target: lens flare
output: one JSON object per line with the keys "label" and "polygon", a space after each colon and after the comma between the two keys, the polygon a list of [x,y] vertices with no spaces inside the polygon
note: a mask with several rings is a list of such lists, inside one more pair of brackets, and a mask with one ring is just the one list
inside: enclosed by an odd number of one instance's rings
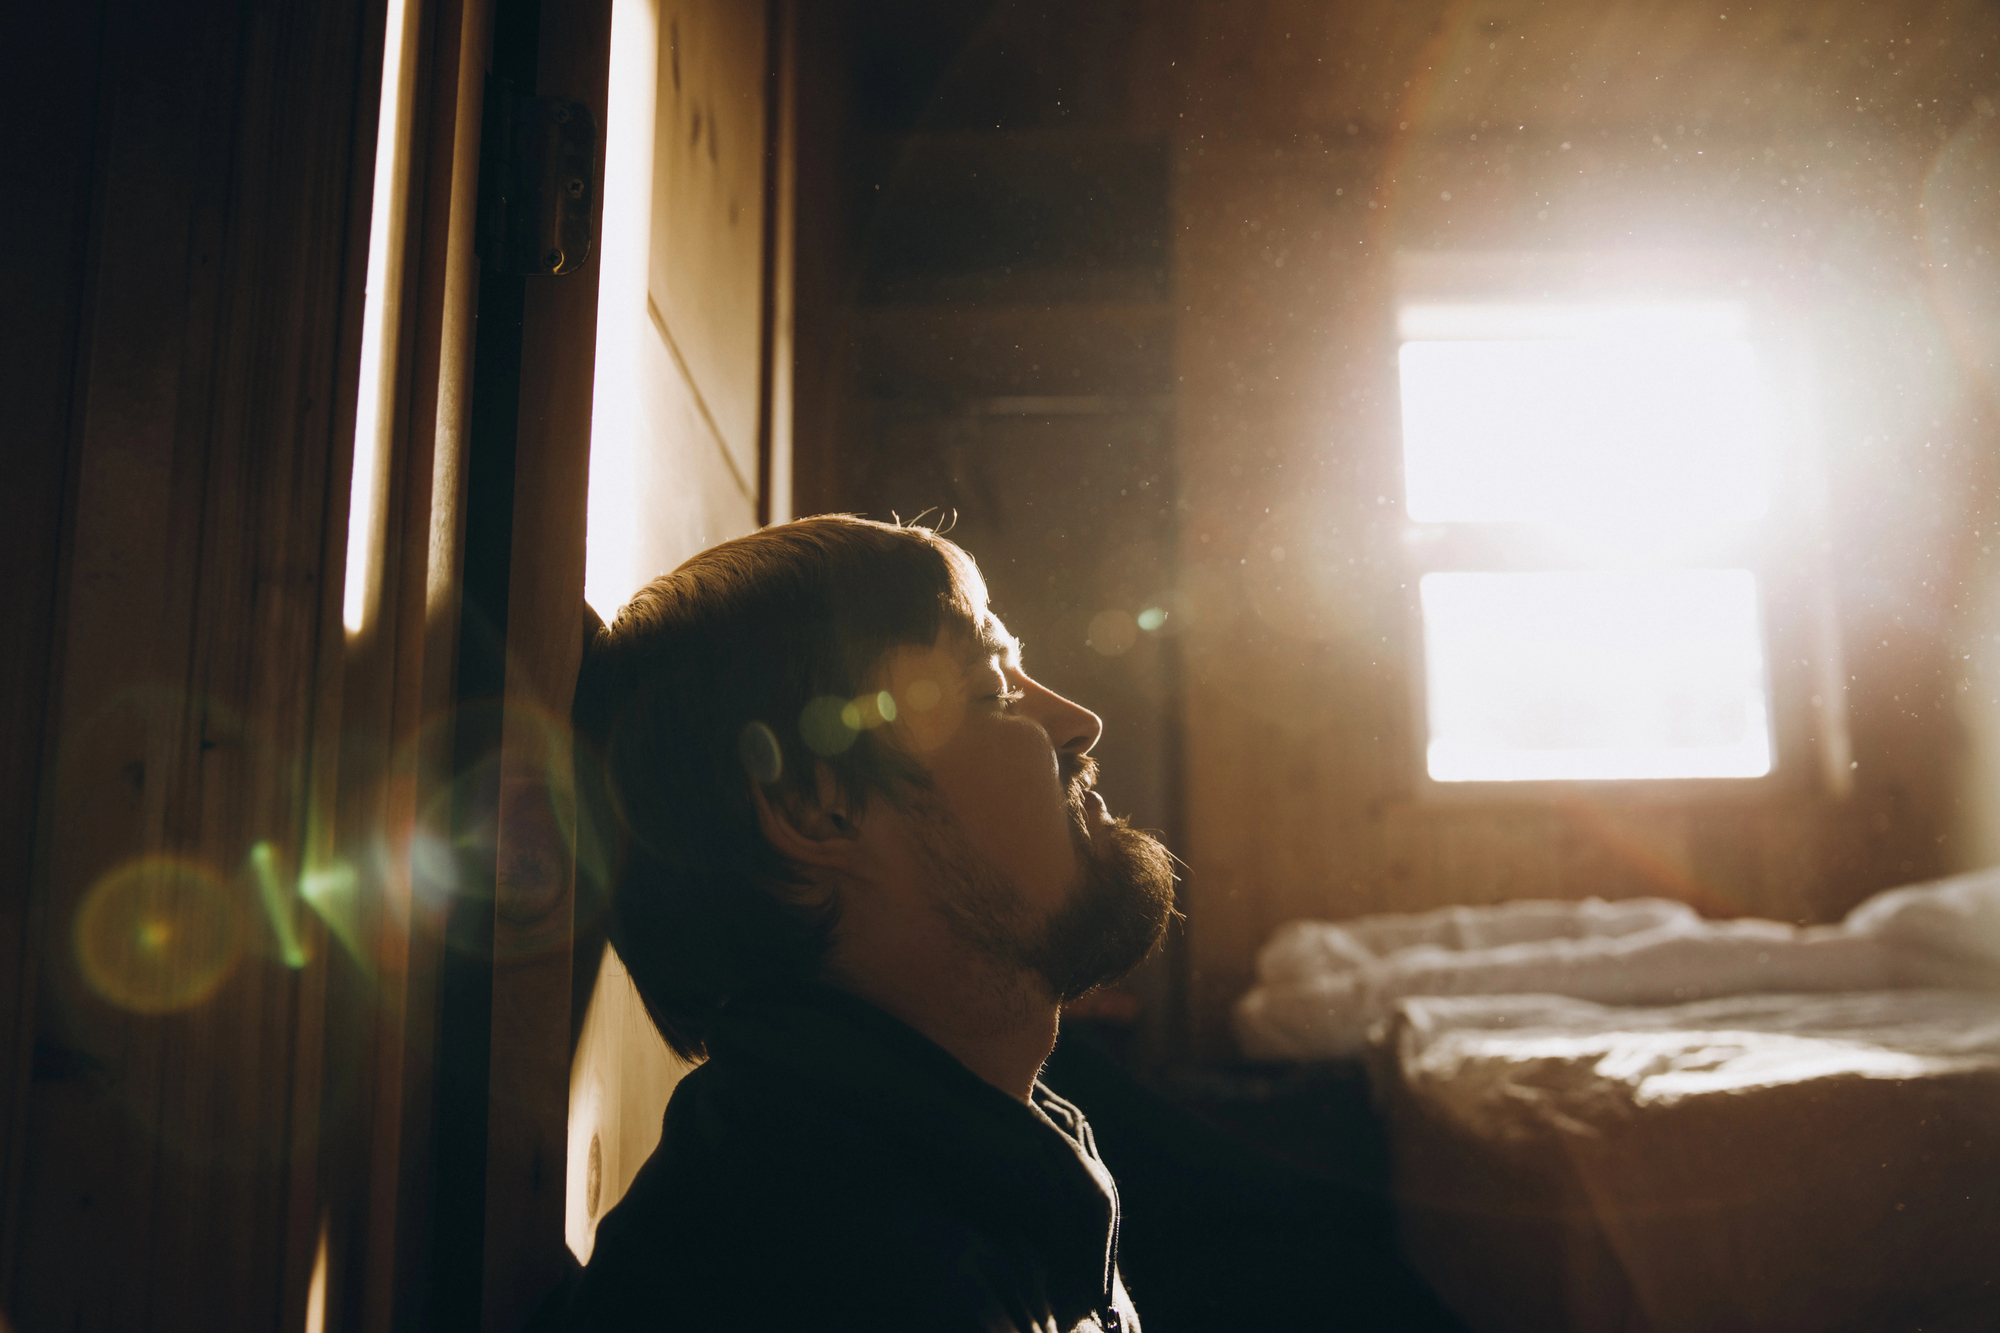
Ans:
{"label": "lens flare", "polygon": [[299,894],[302,901],[318,915],[353,958],[365,968],[370,967],[370,957],[366,947],[359,895],[359,878],[353,866],[336,856],[328,864],[306,870],[300,877]]}
{"label": "lens flare", "polygon": [[1131,612],[1123,610],[1104,610],[1091,617],[1086,633],[1086,644],[1103,656],[1118,656],[1129,650],[1137,640],[1139,624]]}
{"label": "lens flare", "polygon": [[260,841],[251,848],[250,859],[262,902],[286,965],[295,970],[303,967],[307,961],[307,955],[297,935],[290,899],[279,878],[275,848],[269,841]]}
{"label": "lens flare", "polygon": [[422,825],[412,833],[408,846],[412,901],[425,912],[426,918],[434,923],[442,920],[458,877],[458,867],[449,839]]}
{"label": "lens flare", "polygon": [[853,744],[861,729],[859,711],[851,701],[834,696],[824,696],[807,703],[800,717],[800,735],[807,745],[817,756],[830,757],[842,753]]}
{"label": "lens flare", "polygon": [[770,786],[779,781],[783,772],[783,750],[770,726],[760,720],[753,720],[745,724],[739,736],[739,757],[745,769],[760,785]]}
{"label": "lens flare", "polygon": [[140,1014],[165,1014],[189,1008],[211,995],[238,962],[243,948],[243,918],[226,886],[206,867],[169,857],[157,856],[132,860],[110,871],[90,888],[74,920],[74,947],[81,976],[94,991],[113,1005]]}
{"label": "lens flare", "polygon": [[[957,652],[933,646],[905,645],[892,650],[883,663],[878,682],[887,689],[868,697],[869,712],[879,712],[882,720],[894,724],[900,747],[919,754],[929,753],[949,741],[963,721],[968,703],[965,670]],[[893,715],[881,703],[886,692]]]}

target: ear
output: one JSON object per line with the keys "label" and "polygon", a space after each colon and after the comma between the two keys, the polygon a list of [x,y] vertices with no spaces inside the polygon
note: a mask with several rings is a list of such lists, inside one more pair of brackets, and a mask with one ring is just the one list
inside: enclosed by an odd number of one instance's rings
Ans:
{"label": "ear", "polygon": [[828,766],[815,764],[813,796],[807,797],[791,789],[776,786],[766,787],[752,779],[752,794],[761,831],[780,854],[801,865],[836,870],[848,867],[859,832],[857,819]]}

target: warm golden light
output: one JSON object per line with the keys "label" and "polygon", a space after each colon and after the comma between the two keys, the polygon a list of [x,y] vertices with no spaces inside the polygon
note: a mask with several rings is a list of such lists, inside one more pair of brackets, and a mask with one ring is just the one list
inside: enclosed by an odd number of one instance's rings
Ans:
{"label": "warm golden light", "polygon": [[364,628],[379,543],[376,531],[382,485],[381,466],[394,433],[385,409],[393,403],[397,349],[390,295],[400,288],[402,277],[402,219],[406,197],[407,110],[413,73],[414,44],[406,39],[412,11],[405,0],[389,0],[364,299],[360,375],[358,390],[343,593],[343,622],[349,635]]}
{"label": "warm golden light", "polygon": [[613,7],[605,150],[603,222],[599,250],[599,300],[587,511],[585,597],[608,621],[639,588],[659,573],[647,539],[652,468],[640,390],[642,340],[649,335],[647,303],[658,19],[651,0],[618,0]]}
{"label": "warm golden light", "polygon": [[1437,781],[1755,777],[1771,770],[1768,710],[1755,580],[1747,570],[1680,570],[1427,574],[1421,581],[1428,704],[1430,776]]}
{"label": "warm golden light", "polygon": [[1408,509],[1418,522],[1524,523],[1591,526],[1613,524],[1676,529],[1757,518],[1769,507],[1769,423],[1756,352],[1744,334],[1744,316],[1735,306],[1664,305],[1660,306],[1412,306],[1402,314],[1401,384]]}
{"label": "warm golden light", "polygon": [[1746,310],[1733,302],[1408,304],[1398,314],[1407,513],[1417,523],[1506,525],[1546,552],[1599,566],[1569,573],[1524,569],[1426,573],[1421,581],[1431,777],[1439,782],[1760,777],[1773,763],[1756,578],[1748,570],[1656,567],[1686,561],[1729,560],[1772,507],[1775,421]]}
{"label": "warm golden light", "polygon": [[313,1268],[309,1282],[305,1323],[305,1333],[324,1333],[328,1282],[328,1241],[329,1219],[323,1217],[318,1237]]}
{"label": "warm golden light", "polygon": [[1450,329],[1453,313],[1466,330],[1493,332],[1512,326],[1540,336],[1411,340],[1402,346],[1402,424],[1410,516],[1421,522],[1518,522],[1676,526],[1755,518],[1768,507],[1768,427],[1755,350],[1745,337],[1721,335],[1731,326],[1725,311],[1701,321],[1693,310],[1524,310],[1512,318],[1472,305],[1404,320],[1407,328]]}

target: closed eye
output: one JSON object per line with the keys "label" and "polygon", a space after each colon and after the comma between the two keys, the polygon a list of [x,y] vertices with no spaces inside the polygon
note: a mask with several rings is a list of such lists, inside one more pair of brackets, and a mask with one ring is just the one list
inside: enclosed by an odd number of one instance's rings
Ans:
{"label": "closed eye", "polygon": [[983,701],[994,701],[1004,705],[1012,705],[1026,698],[1025,692],[1015,688],[1007,673],[996,660],[990,660],[986,668],[989,673],[987,680],[994,688],[989,692],[982,690],[980,696]]}

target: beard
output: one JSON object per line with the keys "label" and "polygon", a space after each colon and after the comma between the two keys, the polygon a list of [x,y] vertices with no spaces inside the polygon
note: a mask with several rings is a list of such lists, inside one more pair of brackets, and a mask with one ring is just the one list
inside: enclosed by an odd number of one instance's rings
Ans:
{"label": "beard", "polygon": [[1120,819],[1101,827],[1093,840],[1083,802],[1097,768],[1092,761],[1082,757],[1069,763],[1071,834],[1079,869],[1078,880],[1061,906],[1043,918],[1012,879],[978,855],[947,807],[928,792],[919,793],[911,804],[920,815],[921,844],[938,888],[940,913],[958,940],[1005,970],[1037,979],[1060,1004],[1122,979],[1141,963],[1162,937],[1175,909],[1172,857],[1157,839]]}

